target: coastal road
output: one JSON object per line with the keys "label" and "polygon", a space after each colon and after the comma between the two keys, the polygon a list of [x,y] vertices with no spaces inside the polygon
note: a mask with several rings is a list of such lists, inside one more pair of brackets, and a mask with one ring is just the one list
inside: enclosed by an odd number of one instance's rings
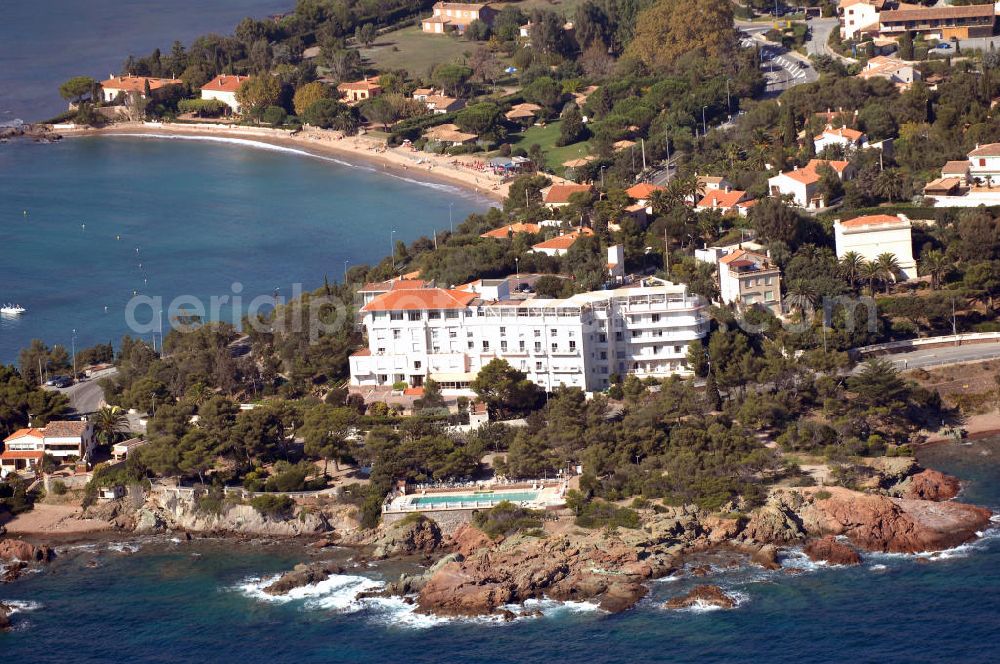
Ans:
{"label": "coastal road", "polygon": [[61,392],[69,398],[71,407],[76,414],[80,416],[88,415],[97,411],[104,405],[104,396],[103,391],[99,383],[100,379],[111,376],[117,372],[117,368],[110,368],[88,379],[78,382],[67,388],[46,387],[45,389]]}
{"label": "coastal road", "polygon": [[[969,344],[961,346],[946,346],[923,349],[883,356],[895,365],[897,369],[904,370],[933,367],[966,362],[982,361],[1000,358],[1000,341],[991,343]],[[860,364],[854,369],[855,373],[862,368],[864,364]]]}
{"label": "coastal road", "polygon": [[800,54],[790,51],[780,44],[766,40],[760,32],[749,33],[741,39],[741,46],[748,48],[758,48],[761,56],[761,68],[764,72],[767,94],[776,95],[792,87],[818,80],[819,76],[808,59]]}

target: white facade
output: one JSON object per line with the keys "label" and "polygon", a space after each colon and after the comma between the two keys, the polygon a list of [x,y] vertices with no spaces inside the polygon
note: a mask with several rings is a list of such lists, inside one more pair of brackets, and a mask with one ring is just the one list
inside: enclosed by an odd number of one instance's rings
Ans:
{"label": "white facade", "polygon": [[840,31],[842,39],[854,39],[862,29],[873,25],[877,27],[879,20],[879,10],[874,3],[870,4],[862,0],[847,1],[840,4],[840,12],[841,24]]}
{"label": "white facade", "polygon": [[911,223],[905,216],[872,215],[844,221],[835,221],[834,228],[837,256],[841,258],[849,252],[855,252],[868,261],[874,261],[880,254],[889,253],[894,255],[900,267],[904,281],[918,277],[917,269],[912,250]]}
{"label": "white facade", "polygon": [[817,154],[823,151],[826,147],[835,146],[839,146],[844,148],[845,154],[849,156],[852,151],[863,148],[867,146],[867,137],[861,132],[844,128],[836,128],[828,127],[820,134],[814,138],[814,147]]}
{"label": "white facade", "polygon": [[236,91],[214,90],[207,90],[203,88],[201,91],[201,99],[206,100],[216,100],[225,104],[236,114],[240,114],[240,105],[236,98]]}
{"label": "white facade", "polygon": [[1000,143],[978,146],[969,153],[968,157],[970,166],[969,171],[969,177],[973,180],[983,184],[993,185],[1000,184]]}
{"label": "white facade", "polygon": [[[495,358],[503,358],[547,391],[563,385],[595,392],[608,388],[610,374],[664,377],[687,372],[686,355],[689,343],[707,335],[709,323],[705,301],[688,293],[685,286],[662,282],[658,285],[590,292],[563,299],[537,299],[511,300],[502,286],[497,292],[484,291],[466,303],[442,310],[423,309],[417,298],[403,310],[378,311],[378,300],[372,303],[374,310],[362,311],[369,347],[350,357],[351,385],[360,386],[390,385],[399,382],[420,386],[427,377],[441,383],[444,389],[466,389],[481,368]],[[492,282],[483,281],[483,287],[493,287]]]}

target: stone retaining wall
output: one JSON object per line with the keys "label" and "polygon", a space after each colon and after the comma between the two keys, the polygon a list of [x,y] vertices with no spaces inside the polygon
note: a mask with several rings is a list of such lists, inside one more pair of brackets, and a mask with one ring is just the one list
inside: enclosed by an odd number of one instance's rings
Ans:
{"label": "stone retaining wall", "polygon": [[422,510],[418,512],[398,512],[384,513],[382,518],[384,524],[389,525],[397,522],[413,514],[417,513],[436,522],[441,530],[445,534],[451,534],[461,525],[471,522],[472,515],[477,510],[469,509],[450,509],[452,510],[426,511]]}

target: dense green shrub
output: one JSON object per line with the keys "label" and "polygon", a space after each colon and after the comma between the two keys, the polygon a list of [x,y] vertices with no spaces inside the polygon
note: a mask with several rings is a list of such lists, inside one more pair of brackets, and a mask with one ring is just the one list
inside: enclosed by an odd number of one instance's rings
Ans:
{"label": "dense green shrub", "polygon": [[517,506],[508,501],[502,501],[488,511],[476,511],[473,517],[473,524],[493,539],[513,534],[517,532],[536,530],[542,527],[544,516],[542,512]]}
{"label": "dense green shrub", "polygon": [[285,495],[260,494],[254,497],[249,501],[253,508],[263,515],[276,518],[284,518],[290,516],[295,504],[291,498]]}
{"label": "dense green shrub", "polygon": [[580,509],[575,521],[576,525],[586,528],[618,527],[635,529],[641,526],[638,513],[632,509],[618,506],[604,501],[594,500],[583,504]]}

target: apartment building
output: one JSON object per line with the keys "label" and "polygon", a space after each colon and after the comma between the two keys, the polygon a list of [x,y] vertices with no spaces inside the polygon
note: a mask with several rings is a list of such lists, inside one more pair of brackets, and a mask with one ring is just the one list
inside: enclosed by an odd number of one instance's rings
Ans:
{"label": "apartment building", "polygon": [[402,382],[417,387],[430,377],[447,390],[467,390],[480,369],[495,358],[503,358],[547,391],[562,385],[596,392],[608,388],[611,374],[663,377],[687,373],[686,355],[690,342],[706,337],[709,326],[706,301],[688,292],[686,286],[653,279],[636,286],[578,294],[564,299],[539,298],[530,293],[520,293],[516,278],[474,281],[469,291],[434,288],[390,291],[372,300],[360,310],[369,345],[349,358],[352,386],[384,386]]}
{"label": "apartment building", "polygon": [[751,307],[758,306],[766,308],[776,315],[782,314],[781,294],[781,269],[771,261],[767,255],[740,248],[718,260],[720,296],[724,303],[733,303],[741,307]]}

